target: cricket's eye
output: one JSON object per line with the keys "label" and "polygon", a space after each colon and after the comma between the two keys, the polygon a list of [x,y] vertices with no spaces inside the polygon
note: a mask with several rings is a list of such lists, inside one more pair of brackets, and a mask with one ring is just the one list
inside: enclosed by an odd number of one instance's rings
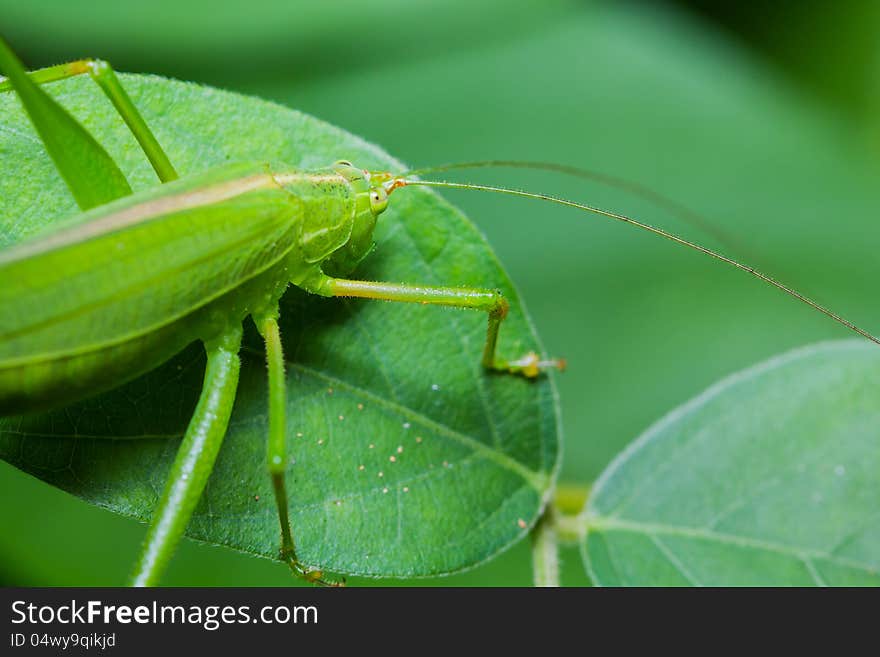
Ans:
{"label": "cricket's eye", "polygon": [[370,193],[371,209],[374,215],[378,215],[386,209],[388,204],[388,195],[382,187],[372,189]]}

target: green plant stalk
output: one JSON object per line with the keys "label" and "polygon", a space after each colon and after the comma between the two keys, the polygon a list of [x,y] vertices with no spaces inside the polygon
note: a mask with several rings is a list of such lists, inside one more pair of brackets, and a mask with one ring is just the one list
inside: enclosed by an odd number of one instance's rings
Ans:
{"label": "green plant stalk", "polygon": [[531,550],[534,587],[560,587],[558,543],[556,528],[552,508],[547,508],[531,532]]}

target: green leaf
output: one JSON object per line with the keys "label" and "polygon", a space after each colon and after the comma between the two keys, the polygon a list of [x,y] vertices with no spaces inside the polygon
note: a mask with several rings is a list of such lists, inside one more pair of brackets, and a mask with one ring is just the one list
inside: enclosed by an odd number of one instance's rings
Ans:
{"label": "green leaf", "polygon": [[603,585],[880,585],[880,405],[880,349],[866,342],[851,340],[823,343],[790,352],[725,379],[655,424],[610,465],[595,487],[584,514],[588,531],[581,551],[593,582]]}
{"label": "green leaf", "polygon": [[[316,298],[292,288],[283,298],[281,327],[289,369],[289,489],[292,519],[301,557],[308,563],[338,572],[382,576],[422,576],[453,572],[489,558],[521,538],[535,521],[555,475],[558,453],[556,396],[552,380],[528,381],[484,374],[479,364],[486,318],[480,313],[398,304]],[[196,345],[148,375],[111,392],[50,414],[0,420],[0,458],[92,503],[144,521],[150,514],[198,393],[204,362],[201,347]],[[190,84],[143,76],[120,76],[182,175],[229,161],[264,158],[310,169],[345,157],[365,167],[399,169],[404,166],[358,138],[308,116],[263,101]],[[367,279],[500,287],[513,307],[501,334],[501,351],[508,355],[541,348],[513,288],[482,236],[456,209],[433,193],[409,189],[396,193],[377,230],[378,248],[356,274]],[[200,540],[271,558],[277,555],[279,531],[265,459],[267,396],[263,346],[248,321],[239,394],[226,441],[187,534]],[[8,98],[0,98],[4,137],[0,172],[23,172],[21,176],[0,175],[0,244],[12,244],[76,209],[21,114]],[[53,87],[61,103],[85,120],[138,189],[156,184],[142,154],[90,80],[71,80]]]}
{"label": "green leaf", "polygon": [[61,107],[39,86],[30,80],[18,59],[5,42],[0,38],[0,70],[6,74],[19,99],[26,109],[49,154],[81,209],[89,209],[131,194],[131,189],[123,173],[104,149],[71,115]]}

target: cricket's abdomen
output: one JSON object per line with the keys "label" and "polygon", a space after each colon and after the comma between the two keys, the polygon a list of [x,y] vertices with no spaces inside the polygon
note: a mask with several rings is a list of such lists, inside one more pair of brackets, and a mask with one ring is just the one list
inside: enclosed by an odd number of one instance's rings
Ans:
{"label": "cricket's abdomen", "polygon": [[265,164],[224,167],[122,199],[88,212],[42,236],[0,254],[0,414],[19,413],[68,402],[116,385],[155,367],[196,339],[210,339],[212,327],[223,321],[241,321],[261,300],[260,288],[272,293],[302,258],[296,256],[302,230],[303,202],[280,186]]}

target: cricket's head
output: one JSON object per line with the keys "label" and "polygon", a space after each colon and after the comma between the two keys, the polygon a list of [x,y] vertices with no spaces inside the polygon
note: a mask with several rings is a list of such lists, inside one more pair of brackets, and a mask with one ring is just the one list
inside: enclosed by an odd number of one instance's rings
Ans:
{"label": "cricket's head", "polygon": [[325,263],[325,271],[334,275],[349,275],[372,250],[375,245],[373,235],[378,216],[387,209],[389,192],[386,182],[394,177],[390,173],[369,171],[355,166],[350,161],[340,160],[333,165],[333,169],[348,181],[355,193],[356,199],[354,222],[349,240],[332,254]]}

